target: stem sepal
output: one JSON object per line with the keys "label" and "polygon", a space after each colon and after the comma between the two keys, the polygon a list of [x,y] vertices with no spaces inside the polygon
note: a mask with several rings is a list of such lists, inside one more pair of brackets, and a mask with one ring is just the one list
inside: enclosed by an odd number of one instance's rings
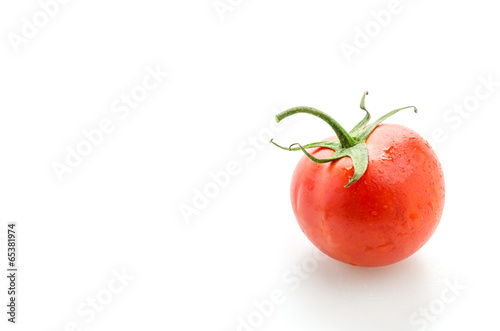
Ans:
{"label": "stem sepal", "polygon": [[[311,161],[318,163],[327,163],[345,157],[350,157],[352,161],[354,169],[354,174],[345,187],[349,187],[362,177],[368,166],[369,156],[366,141],[369,136],[379,124],[391,116],[402,110],[410,108],[414,108],[415,114],[418,108],[411,106],[396,109],[379,118],[371,124],[367,126],[371,116],[365,105],[365,98],[368,92],[364,92],[360,104],[360,108],[366,112],[365,116],[349,133],[335,120],[330,116],[323,112],[314,108],[308,107],[295,107],[284,111],[275,116],[278,123],[285,118],[298,113],[305,113],[310,114],[319,118],[326,122],[336,133],[338,140],[316,142],[304,145],[297,143],[291,145],[287,148],[278,144],[271,139],[271,143],[284,150],[295,151],[301,150]],[[317,147],[328,148],[334,150],[334,154],[331,158],[320,159],[313,156],[306,150]]]}

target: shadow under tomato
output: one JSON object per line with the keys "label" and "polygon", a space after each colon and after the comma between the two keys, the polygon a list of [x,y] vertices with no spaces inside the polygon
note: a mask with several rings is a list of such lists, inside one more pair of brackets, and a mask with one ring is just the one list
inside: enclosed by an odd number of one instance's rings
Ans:
{"label": "shadow under tomato", "polygon": [[330,330],[396,331],[415,330],[419,328],[410,324],[410,316],[431,301],[436,297],[435,286],[439,278],[431,263],[425,260],[423,255],[418,253],[408,259],[392,265],[383,267],[358,267],[345,264],[329,258],[321,261],[316,271],[310,273],[308,278],[295,292],[292,307],[295,325],[302,324],[309,329],[317,331]]}

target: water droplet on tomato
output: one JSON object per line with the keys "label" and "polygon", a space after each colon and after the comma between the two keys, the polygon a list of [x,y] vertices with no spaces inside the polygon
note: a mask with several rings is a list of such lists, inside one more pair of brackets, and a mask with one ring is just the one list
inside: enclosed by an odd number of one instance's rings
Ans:
{"label": "water droplet on tomato", "polygon": [[395,146],[390,146],[382,150],[386,153],[391,153],[393,151],[394,147]]}
{"label": "water droplet on tomato", "polygon": [[380,158],[383,161],[391,161],[393,160],[392,156],[386,154],[382,154]]}
{"label": "water droplet on tomato", "polygon": [[394,149],[394,146],[390,146],[383,149],[384,153],[380,157],[382,161],[391,161],[393,160],[392,155],[391,155]]}

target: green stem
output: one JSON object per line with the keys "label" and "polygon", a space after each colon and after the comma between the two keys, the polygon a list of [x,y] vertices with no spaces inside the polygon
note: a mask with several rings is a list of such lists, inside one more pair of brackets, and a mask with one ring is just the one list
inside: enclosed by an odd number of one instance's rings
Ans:
{"label": "green stem", "polygon": [[405,109],[414,108],[414,112],[417,113],[418,111],[416,107],[414,106],[406,106],[408,107],[399,108],[392,111],[381,117],[361,131],[361,132],[357,138],[361,141],[365,141],[374,129],[382,122],[391,116],[400,111]]}
{"label": "green stem", "polygon": [[[349,133],[336,121],[328,115],[314,108],[306,107],[295,107],[276,115],[276,121],[278,122],[287,117],[297,113],[307,113],[316,116],[329,124],[337,134],[338,140],[316,142],[306,145],[294,144],[287,148],[279,145],[272,140],[270,142],[282,149],[291,151],[300,150],[312,161],[318,163],[327,163],[345,157],[351,158],[354,170],[354,175],[349,180],[345,187],[349,187],[361,178],[367,169],[369,160],[368,149],[365,141],[380,123],[389,117],[402,110],[412,108],[417,112],[416,107],[412,106],[400,108],[394,110],[381,117],[371,124],[366,126],[371,117],[365,106],[365,98],[368,92],[364,92],[360,104],[360,108],[366,112],[365,116]],[[335,152],[331,157],[324,159],[318,159],[306,150],[315,147],[329,148]],[[295,145],[299,147],[292,147]]]}
{"label": "green stem", "polygon": [[[338,147],[340,146],[335,146],[335,144],[331,142],[327,141],[321,141],[319,142],[318,142],[307,144],[303,146],[300,146],[306,149],[318,147],[323,147],[333,149],[337,149],[333,147]],[[271,139],[270,142],[271,143],[277,147],[288,151],[297,151],[302,149],[298,147],[291,147],[298,144],[299,143],[295,143],[289,146],[290,147],[285,147],[278,144]]]}
{"label": "green stem", "polygon": [[299,113],[307,113],[315,116],[321,119],[330,125],[335,132],[343,148],[348,148],[355,145],[357,143],[342,126],[335,120],[330,116],[317,109],[309,107],[295,107],[282,112],[276,116],[276,120],[278,123],[285,118],[292,115]]}
{"label": "green stem", "polygon": [[360,104],[360,108],[366,112],[366,114],[364,118],[350,131],[351,136],[356,136],[364,127],[367,124],[371,118],[371,116],[365,106],[365,98],[367,94],[368,96],[368,91],[365,91],[363,95]]}
{"label": "green stem", "polygon": [[365,98],[367,94],[368,96],[369,92],[367,91],[365,91],[362,97],[360,104],[360,108],[363,110],[367,111],[365,105]]}
{"label": "green stem", "polygon": [[298,148],[303,151],[304,154],[310,159],[316,163],[326,163],[334,160],[338,158],[333,157],[325,159],[319,159],[308,153],[305,146],[301,146],[299,143],[295,143],[290,146],[290,148],[295,145],[296,145],[300,146]]}

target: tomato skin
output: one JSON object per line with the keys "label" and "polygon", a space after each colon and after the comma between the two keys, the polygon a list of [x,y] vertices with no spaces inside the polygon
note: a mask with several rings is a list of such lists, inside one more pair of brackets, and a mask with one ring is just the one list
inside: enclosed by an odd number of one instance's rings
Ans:
{"label": "tomato skin", "polygon": [[[387,124],[380,124],[371,134],[366,141],[369,158],[368,168],[362,177],[348,188],[343,187],[348,183],[354,172],[351,159],[347,157],[327,163],[315,163],[305,156],[300,160],[294,172],[291,185],[291,199],[294,212],[299,225],[309,240],[324,253],[337,260],[354,265],[363,266],[384,266],[403,260],[419,250],[430,238],[437,228],[443,211],[445,196],[445,187],[442,169],[436,154],[425,140],[415,132],[401,125]],[[318,158],[331,157],[334,152],[326,148],[318,148],[310,153]],[[335,136],[326,140],[336,140]]]}

